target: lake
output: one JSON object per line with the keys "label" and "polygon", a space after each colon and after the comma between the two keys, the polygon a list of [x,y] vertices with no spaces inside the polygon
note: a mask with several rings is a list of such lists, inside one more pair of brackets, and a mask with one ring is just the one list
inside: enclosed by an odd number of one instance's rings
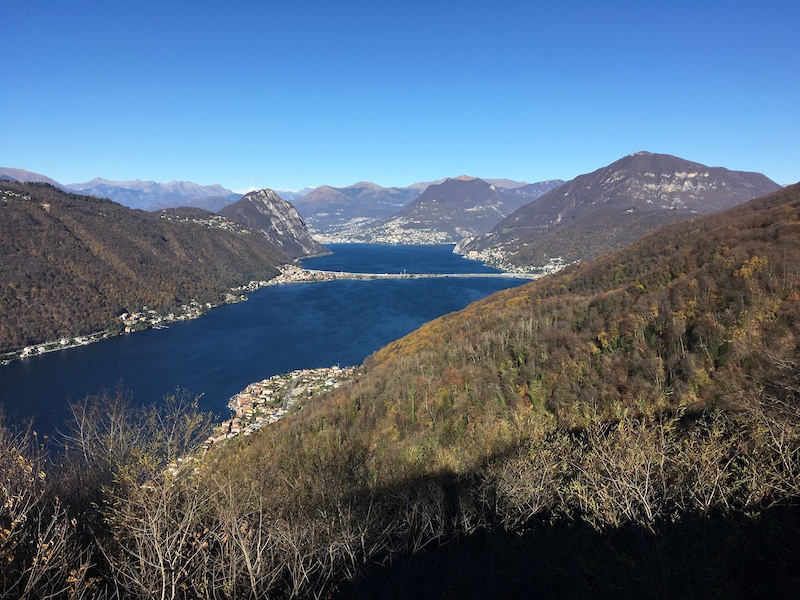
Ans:
{"label": "lake", "polygon": [[[199,319],[172,324],[166,329],[153,329],[106,339],[90,345],[23,359],[0,368],[0,403],[12,423],[33,419],[36,431],[49,434],[67,419],[68,402],[105,390],[113,390],[120,384],[132,392],[136,403],[155,402],[178,387],[200,396],[200,407],[228,417],[227,400],[252,382],[291,370],[336,365],[356,365],[377,350],[431,320],[499,290],[526,283],[515,278],[440,278],[361,281],[346,280],[269,286],[249,294],[249,301],[215,308]],[[451,253],[453,246],[405,246],[350,244],[330,244],[333,255],[304,260],[303,267],[325,270],[376,273],[497,273],[494,269]]]}

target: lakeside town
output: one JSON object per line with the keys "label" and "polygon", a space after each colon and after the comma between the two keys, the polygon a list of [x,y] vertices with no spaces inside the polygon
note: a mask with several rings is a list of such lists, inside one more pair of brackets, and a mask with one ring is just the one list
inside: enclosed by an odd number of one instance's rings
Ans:
{"label": "lakeside town", "polygon": [[358,372],[358,367],[342,367],[338,366],[297,370],[252,383],[229,400],[228,405],[234,415],[216,427],[214,432],[205,442],[206,449],[238,436],[247,436],[267,425],[278,421],[299,402],[309,399],[323,392],[337,388],[345,382],[354,378]]}
{"label": "lakeside town", "polygon": [[509,273],[531,274],[543,276],[555,273],[561,270],[573,263],[566,263],[563,258],[559,257],[550,258],[545,265],[521,267],[508,262],[508,257],[511,253],[505,250],[497,248],[484,249],[486,250],[477,251],[473,250],[466,252],[463,256],[468,259],[477,261],[488,266],[496,268]]}
{"label": "lakeside town", "polygon": [[286,264],[278,266],[280,274],[266,283],[266,285],[275,285],[291,283],[307,282],[308,283],[332,280],[336,278],[336,272],[310,271],[295,264]]}
{"label": "lakeside town", "polygon": [[310,232],[316,240],[323,244],[336,243],[353,243],[386,244],[398,245],[403,244],[417,245],[450,244],[458,242],[451,234],[433,229],[414,227],[412,222],[405,219],[397,219],[379,228],[373,229],[369,227],[370,223],[374,223],[376,219],[361,217],[357,217],[336,226],[328,226],[324,232],[315,228],[313,220],[308,223]]}

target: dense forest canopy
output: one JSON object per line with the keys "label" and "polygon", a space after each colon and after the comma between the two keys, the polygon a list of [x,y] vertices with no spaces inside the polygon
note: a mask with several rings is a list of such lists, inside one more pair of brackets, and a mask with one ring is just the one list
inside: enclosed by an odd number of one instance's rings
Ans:
{"label": "dense forest canopy", "polygon": [[129,209],[111,201],[66,193],[47,184],[1,181],[0,186],[0,315],[0,353],[27,345],[88,333],[114,326],[116,317],[125,312],[139,312],[144,305],[165,314],[194,299],[201,303],[219,303],[232,287],[275,276],[275,266],[289,259],[264,238],[238,227],[226,226],[221,218],[214,222],[212,213],[195,209],[186,215],[177,210],[173,219],[168,212],[157,214]]}

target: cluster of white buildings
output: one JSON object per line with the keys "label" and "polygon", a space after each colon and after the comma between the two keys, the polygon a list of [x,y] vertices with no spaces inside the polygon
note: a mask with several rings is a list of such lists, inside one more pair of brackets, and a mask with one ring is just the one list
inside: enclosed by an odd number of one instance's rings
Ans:
{"label": "cluster of white buildings", "polygon": [[[151,328],[164,328],[170,323],[198,318],[216,305],[210,302],[203,304],[193,299],[187,304],[181,305],[176,312],[171,312],[165,315],[144,305],[141,311],[134,313],[123,313],[116,318],[122,323],[124,333],[129,333]],[[5,365],[16,359],[25,358],[49,352],[87,344],[112,336],[116,333],[112,331],[101,331],[91,334],[70,338],[65,338],[25,347],[20,350],[9,352],[0,356],[0,364]],[[272,281],[252,281],[245,285],[232,289],[226,296],[225,303],[232,303],[247,300],[246,292],[250,292],[273,283]]]}
{"label": "cluster of white buildings", "polygon": [[545,265],[521,267],[510,263],[507,260],[510,253],[504,250],[497,248],[490,248],[479,251],[472,250],[462,255],[466,258],[478,261],[490,266],[512,273],[525,273],[546,275],[554,273],[569,265],[560,257],[551,258]]}
{"label": "cluster of white buildings", "polygon": [[382,226],[372,229],[368,229],[361,234],[362,239],[356,240],[372,243],[424,245],[456,243],[457,239],[450,233],[434,229],[421,227],[419,222],[401,218],[396,218]]}
{"label": "cluster of white buildings", "polygon": [[278,421],[298,401],[310,398],[319,393],[339,387],[345,381],[353,378],[357,372],[357,367],[345,367],[334,366],[322,368],[299,370],[285,374],[277,375],[249,385],[229,401],[228,405],[235,415],[219,425],[205,443],[206,448],[241,435],[249,435],[266,425]]}
{"label": "cluster of white buildings", "polygon": [[122,323],[124,327],[124,331],[128,333],[152,327],[165,327],[165,323],[193,319],[199,317],[207,310],[213,307],[212,303],[201,304],[195,300],[191,300],[189,304],[181,305],[179,314],[171,313],[164,315],[160,314],[156,311],[147,307],[143,307],[141,312],[133,313],[122,313],[118,318]]}
{"label": "cluster of white buildings", "polygon": [[169,212],[161,212],[159,216],[163,220],[174,222],[190,222],[208,228],[212,228],[221,229],[234,232],[245,233],[249,231],[240,225],[223,216],[216,214],[202,217],[196,216],[191,217]]}
{"label": "cluster of white buildings", "polygon": [[362,218],[356,218],[345,224],[328,228],[324,233],[310,228],[314,239],[323,243],[364,243],[426,245],[455,243],[456,239],[453,235],[447,232],[423,227],[420,221],[397,217],[382,226],[372,228],[368,225],[376,219]]}
{"label": "cluster of white buildings", "polygon": [[99,331],[91,334],[69,338],[62,338],[56,341],[40,344],[27,346],[17,352],[12,352],[5,355],[2,364],[7,364],[11,359],[18,358],[25,358],[57,350],[84,345],[91,343],[110,336],[109,332],[103,331]]}
{"label": "cluster of white buildings", "polygon": [[234,294],[239,293],[253,292],[263,287],[271,284],[271,281],[266,280],[256,281],[254,280],[245,285],[233,288],[230,289]]}
{"label": "cluster of white buildings", "polygon": [[289,283],[306,282],[315,282],[332,280],[336,278],[334,273],[328,274],[318,271],[311,272],[296,265],[290,264],[278,266],[281,274],[266,283],[268,285],[273,285]]}
{"label": "cluster of white buildings", "polygon": [[10,190],[0,190],[0,202],[6,203],[10,200],[17,200],[30,201],[31,197],[27,194],[14,192]]}

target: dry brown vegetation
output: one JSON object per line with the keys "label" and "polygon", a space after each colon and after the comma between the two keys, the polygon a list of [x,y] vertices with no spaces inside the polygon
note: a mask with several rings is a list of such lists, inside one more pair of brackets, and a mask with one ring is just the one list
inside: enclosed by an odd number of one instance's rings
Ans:
{"label": "dry brown vegetation", "polygon": [[[35,343],[53,341],[61,337],[80,335],[122,325],[114,319],[124,312],[138,313],[144,305],[165,314],[194,299],[219,304],[230,288],[274,276],[277,272],[276,265],[289,259],[262,236],[199,226],[191,222],[173,222],[162,219],[156,214],[126,208],[108,200],[66,193],[46,184],[1,181],[0,187],[0,353]],[[211,214],[195,209],[192,214]]]}
{"label": "dry brown vegetation", "polygon": [[503,292],[429,324],[372,356],[360,378],[252,437],[224,446],[170,474],[163,467],[201,441],[208,421],[188,398],[172,398],[160,408],[132,410],[120,392],[74,405],[75,420],[57,469],[49,469],[33,438],[3,432],[2,577],[10,596],[53,597],[209,598],[436,597],[785,597],[797,594],[800,574],[800,363],[800,188],[793,187],[725,213],[674,225],[619,252],[520,288]]}

